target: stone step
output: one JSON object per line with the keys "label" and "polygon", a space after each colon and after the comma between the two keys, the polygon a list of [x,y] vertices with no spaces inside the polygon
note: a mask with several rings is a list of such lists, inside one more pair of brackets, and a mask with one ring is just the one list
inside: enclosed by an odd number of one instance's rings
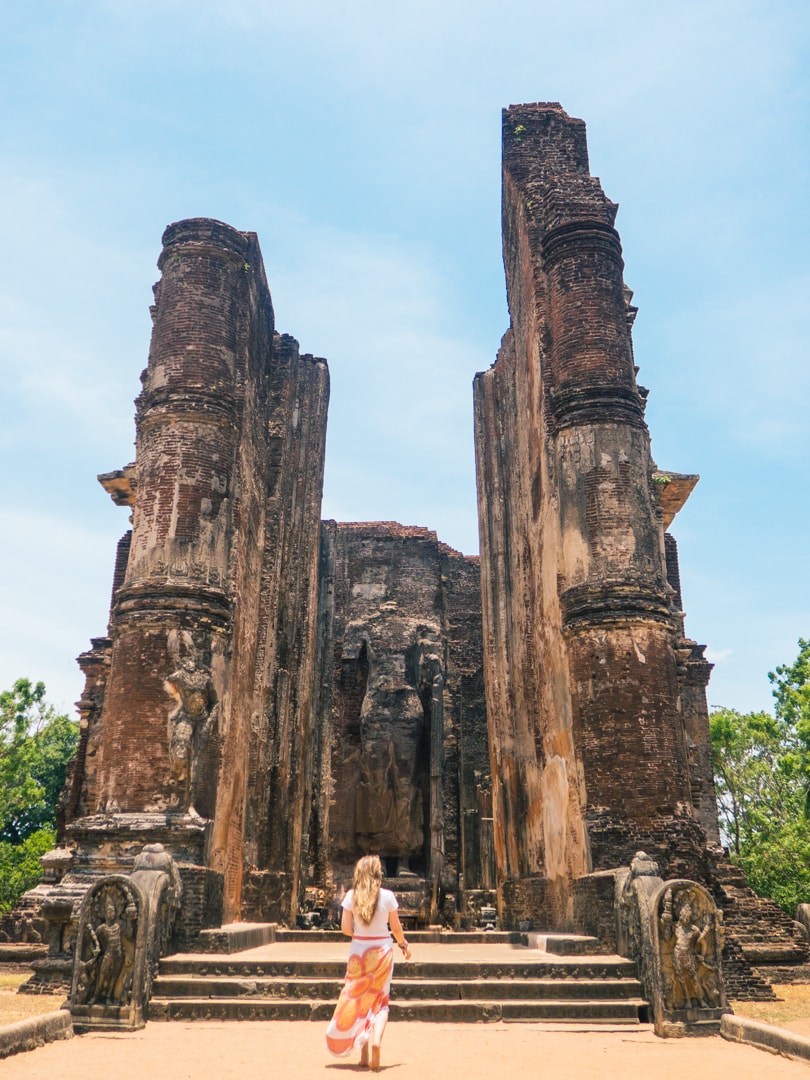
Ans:
{"label": "stone step", "polygon": [[[423,944],[420,959],[397,964],[391,1012],[398,1019],[453,1022],[545,1020],[571,1022],[634,1024],[647,1021],[648,1013],[634,963],[619,956],[592,954],[593,939],[571,935],[543,935],[530,945],[526,936],[501,935],[501,940],[482,944],[475,935],[457,948],[434,937]],[[149,1019],[329,1020],[345,980],[347,944],[315,932],[298,934],[289,933],[285,940],[238,955],[179,954],[162,959],[153,988]],[[561,956],[550,951],[550,946],[569,950]]]}
{"label": "stone step", "polygon": [[[558,955],[598,954],[600,950],[598,939],[580,935],[555,933],[481,930],[453,931],[436,929],[408,931],[408,938],[411,944],[444,944],[448,946],[470,944],[503,944],[520,945]],[[275,942],[279,943],[302,942],[313,944],[324,942],[346,942],[347,938],[340,930],[306,929],[286,929],[273,924],[255,924],[237,923],[223,926],[217,929],[202,931],[193,949],[195,953],[221,953],[228,954]]]}
{"label": "stone step", "polygon": [[[472,930],[474,931],[408,930],[408,939],[411,944],[442,944],[447,946],[470,944],[497,944],[528,945],[529,935],[519,932]],[[348,943],[348,938],[338,930],[302,929],[280,929],[276,930],[274,940],[279,943],[298,942],[306,942],[311,944],[323,942],[337,942]],[[559,948],[549,947],[547,951],[564,952],[570,955],[577,952],[576,948],[567,948],[562,943]],[[549,941],[558,937],[564,942],[570,942],[574,940],[573,936],[553,935],[544,935]],[[201,949],[193,951],[211,951]],[[590,941],[595,939],[581,939]]]}
{"label": "stone step", "polygon": [[32,962],[47,955],[48,951],[48,944],[32,944],[0,943],[0,964],[11,964],[29,967]]}
{"label": "stone step", "polygon": [[[589,1022],[638,1024],[647,1021],[647,1005],[641,998],[622,1001],[586,1000],[579,1001],[563,1000],[501,1000],[423,1001],[391,1002],[391,1019],[398,1020],[433,1022],[495,1022],[503,1020],[549,1020],[559,1022]],[[334,1001],[281,1000],[233,998],[229,999],[193,998],[175,999],[153,996],[149,1006],[149,1020],[235,1020],[256,1021],[279,1020],[306,1020],[328,1022],[334,1009]]]}
{"label": "stone step", "polygon": [[[586,958],[557,957],[548,959],[491,962],[481,961],[412,961],[396,966],[396,980],[424,979],[568,979],[634,979],[636,975],[635,963],[618,957],[600,957]],[[346,968],[346,960],[252,960],[188,955],[169,957],[160,960],[160,977],[191,975],[202,977],[214,976],[287,978],[298,977],[343,979]]]}
{"label": "stone step", "polygon": [[589,1000],[578,1001],[549,999],[536,1001],[510,1000],[493,1001],[486,998],[482,1000],[469,1000],[457,1002],[391,1002],[390,1013],[392,1019],[429,1022],[480,1021],[495,1022],[502,1020],[552,1020],[570,1022],[586,1020],[604,1022],[623,1022],[637,1024],[647,1019],[648,1004],[640,998],[619,1001]]}
{"label": "stone step", "polygon": [[[640,998],[643,989],[637,979],[596,980],[586,979],[528,979],[514,980],[470,979],[459,982],[437,979],[398,979],[396,985],[397,1001],[434,1000],[447,1001],[493,999],[537,1000],[542,999],[576,1000],[591,999],[616,1000]],[[337,1001],[344,979],[276,978],[243,979],[224,977],[201,978],[192,976],[172,976],[158,975],[152,988],[155,996],[174,999],[191,998],[197,999],[238,998]]]}
{"label": "stone step", "polygon": [[598,938],[571,934],[550,934],[531,931],[521,935],[522,943],[533,949],[561,956],[597,955],[602,951]]}
{"label": "stone step", "polygon": [[[647,1021],[648,1010],[633,962],[618,956],[593,955],[594,940],[576,935],[539,935],[530,945],[526,935],[502,934],[497,942],[484,935],[485,944],[474,934],[462,943],[460,936],[439,934],[422,945],[421,959],[396,964],[391,1015],[401,1020],[455,1023],[491,1021],[537,1021],[633,1024]],[[346,972],[347,942],[322,933],[282,931],[285,939],[241,955],[182,954],[162,959],[149,1008],[150,1020],[312,1020],[326,1023],[334,1010]],[[463,946],[455,949],[443,940],[445,936]],[[556,955],[549,948],[558,948],[563,955]]]}
{"label": "stone step", "polygon": [[754,965],[802,964],[806,957],[806,952],[799,947],[777,942],[746,941],[741,939],[740,944],[747,961]]}
{"label": "stone step", "polygon": [[262,923],[235,923],[224,925],[218,928],[202,930],[195,944],[194,951],[209,954],[230,954],[273,943],[277,936],[276,924]]}

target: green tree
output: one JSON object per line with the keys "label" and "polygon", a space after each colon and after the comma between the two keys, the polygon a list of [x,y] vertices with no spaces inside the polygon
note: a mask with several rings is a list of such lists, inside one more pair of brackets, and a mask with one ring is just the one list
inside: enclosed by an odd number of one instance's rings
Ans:
{"label": "green tree", "polygon": [[36,831],[19,844],[13,844],[0,840],[0,914],[12,909],[23,894],[38,883],[43,873],[39,857],[52,848],[55,841],[55,832],[49,827]]}
{"label": "green tree", "polygon": [[719,708],[710,715],[710,728],[720,824],[733,855],[738,859],[774,827],[794,818],[801,807],[801,786],[789,761],[785,760],[787,749],[792,741],[786,727],[776,717],[764,712],[743,714],[731,709]]}
{"label": "green tree", "polygon": [[758,894],[772,899],[792,915],[798,903],[810,901],[810,823],[804,814],[805,787],[795,726],[781,717],[762,712],[743,714],[731,709],[717,709],[710,715],[710,727],[721,830],[727,839],[732,860],[744,870],[751,886]]}
{"label": "green tree", "polygon": [[795,758],[794,763],[802,778],[804,794],[804,814],[810,818],[810,640],[799,638],[799,655],[792,664],[779,666],[768,676],[773,686],[776,714],[794,733],[795,744],[791,751]]}
{"label": "green tree", "polygon": [[743,714],[731,709],[716,709],[709,718],[721,829],[728,842],[732,859],[744,869],[751,885],[760,895],[772,898],[791,914],[798,903],[810,901],[810,641],[800,639],[798,659],[769,673],[775,700],[775,716],[764,712]]}
{"label": "green tree", "polygon": [[25,890],[37,883],[40,873],[39,858],[55,841],[55,818],[57,801],[65,781],[66,767],[75,750],[78,740],[78,725],[46,703],[44,683],[33,684],[27,679],[18,679],[11,690],[0,692],[0,912],[11,907]]}

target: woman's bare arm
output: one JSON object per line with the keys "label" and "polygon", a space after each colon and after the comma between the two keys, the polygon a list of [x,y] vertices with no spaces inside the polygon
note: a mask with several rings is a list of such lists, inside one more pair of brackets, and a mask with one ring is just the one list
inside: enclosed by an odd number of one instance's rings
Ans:
{"label": "woman's bare arm", "polygon": [[389,911],[389,925],[394,938],[397,943],[401,948],[406,959],[410,958],[410,948],[406,940],[399,916],[396,910]]}
{"label": "woman's bare arm", "polygon": [[346,936],[353,937],[353,915],[351,909],[342,909],[341,926],[341,932]]}

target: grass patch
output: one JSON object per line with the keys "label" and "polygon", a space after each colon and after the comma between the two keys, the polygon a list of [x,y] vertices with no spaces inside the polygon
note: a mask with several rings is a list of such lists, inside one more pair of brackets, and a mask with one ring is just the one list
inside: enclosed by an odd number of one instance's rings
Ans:
{"label": "grass patch", "polygon": [[61,1007],[65,999],[65,995],[40,995],[18,994],[17,989],[32,976],[29,968],[21,971],[0,971],[0,1026],[54,1011]]}
{"label": "grass patch", "polygon": [[773,989],[780,1001],[766,1002],[733,1001],[732,1006],[736,1014],[766,1023],[777,1024],[802,1020],[810,1020],[810,985],[802,984],[774,984]]}

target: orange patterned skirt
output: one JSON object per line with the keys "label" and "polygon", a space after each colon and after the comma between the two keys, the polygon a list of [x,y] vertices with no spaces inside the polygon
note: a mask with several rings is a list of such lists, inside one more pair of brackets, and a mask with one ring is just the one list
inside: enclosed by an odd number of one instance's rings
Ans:
{"label": "orange patterned skirt", "polygon": [[379,937],[352,937],[351,945],[344,985],[326,1034],[327,1048],[335,1056],[345,1056],[364,1045],[369,1037],[371,1027],[378,1015],[388,1011],[390,990],[394,964],[393,944],[389,934]]}

